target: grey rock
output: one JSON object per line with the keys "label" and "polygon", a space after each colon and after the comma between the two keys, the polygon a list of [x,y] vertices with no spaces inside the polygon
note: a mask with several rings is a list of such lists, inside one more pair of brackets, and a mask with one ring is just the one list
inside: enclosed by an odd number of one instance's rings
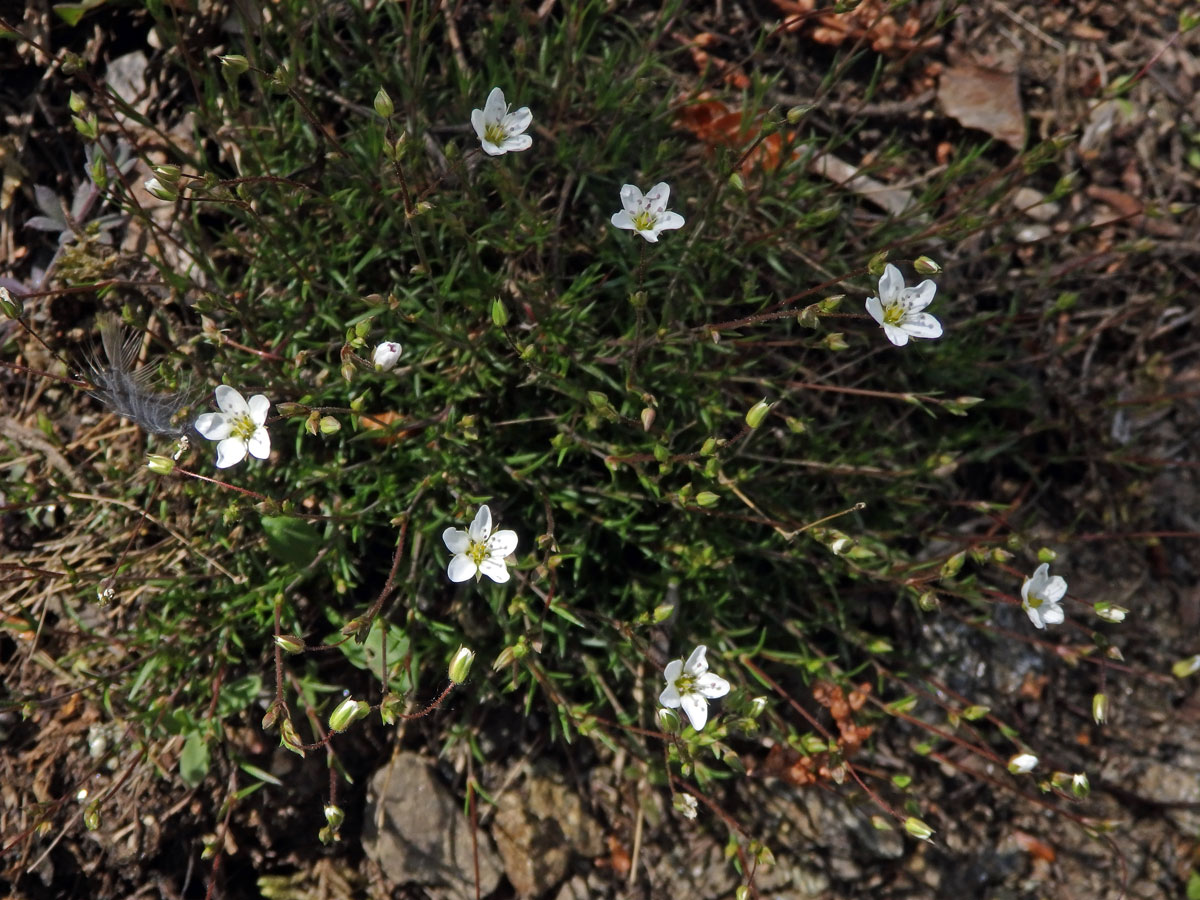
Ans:
{"label": "grey rock", "polygon": [[486,896],[497,888],[502,874],[500,862],[485,832],[479,829],[472,840],[471,824],[461,810],[462,803],[436,777],[430,765],[415,755],[402,753],[378,771],[371,780],[363,845],[367,856],[379,864],[387,878],[397,884],[415,882],[422,885],[443,887],[458,900],[473,900],[476,896],[473,842],[477,845],[480,895]]}

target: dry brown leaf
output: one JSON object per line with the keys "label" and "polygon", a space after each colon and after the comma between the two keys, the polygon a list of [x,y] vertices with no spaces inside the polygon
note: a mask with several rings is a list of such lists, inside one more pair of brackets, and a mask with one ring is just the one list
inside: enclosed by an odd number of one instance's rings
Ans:
{"label": "dry brown leaf", "polygon": [[1016,74],[972,65],[951,66],[944,70],[939,81],[938,100],[945,114],[956,120],[965,127],[981,130],[1018,150],[1025,146],[1026,128]]}

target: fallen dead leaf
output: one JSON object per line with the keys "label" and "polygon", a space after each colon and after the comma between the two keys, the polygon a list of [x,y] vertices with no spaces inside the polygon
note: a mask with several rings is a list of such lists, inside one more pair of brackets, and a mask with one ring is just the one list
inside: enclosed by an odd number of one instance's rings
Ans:
{"label": "fallen dead leaf", "polygon": [[965,127],[982,130],[1019,151],[1026,141],[1026,128],[1016,74],[970,65],[948,67],[942,72],[938,89],[938,100],[944,112]]}

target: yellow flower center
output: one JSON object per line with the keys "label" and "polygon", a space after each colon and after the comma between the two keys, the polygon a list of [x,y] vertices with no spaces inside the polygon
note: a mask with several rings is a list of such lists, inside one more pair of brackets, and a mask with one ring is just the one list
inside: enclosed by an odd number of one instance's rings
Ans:
{"label": "yellow flower center", "polygon": [[499,146],[507,139],[507,130],[499,123],[489,123],[485,125],[484,134],[484,139],[490,143]]}
{"label": "yellow flower center", "polygon": [[889,305],[884,308],[883,320],[884,324],[897,325],[903,320],[905,312],[904,308],[898,304]]}
{"label": "yellow flower center", "polygon": [[694,676],[687,674],[682,674],[675,680],[675,685],[676,689],[681,696],[695,692],[696,680]]}
{"label": "yellow flower center", "polygon": [[656,218],[649,210],[642,210],[633,217],[633,222],[636,230],[653,230],[653,228]]}
{"label": "yellow flower center", "polygon": [[236,413],[231,418],[231,436],[235,437],[244,441],[249,441],[258,429],[258,425],[254,421],[248,413]]}
{"label": "yellow flower center", "polygon": [[471,540],[465,553],[466,556],[478,567],[489,555],[486,544],[487,543]]}

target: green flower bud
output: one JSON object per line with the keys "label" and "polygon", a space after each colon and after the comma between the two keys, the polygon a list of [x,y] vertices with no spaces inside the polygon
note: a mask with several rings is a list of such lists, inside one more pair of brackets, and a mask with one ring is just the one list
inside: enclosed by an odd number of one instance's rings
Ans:
{"label": "green flower bud", "polygon": [[889,251],[885,250],[873,255],[868,263],[868,270],[870,274],[877,277],[882,275],[886,266]]}
{"label": "green flower bud", "polygon": [[646,406],[641,412],[640,417],[643,428],[644,431],[648,432],[651,428],[654,422],[656,415],[655,409]]}
{"label": "green flower bud", "polygon": [[1096,724],[1102,724],[1107,721],[1109,712],[1109,699],[1106,694],[1098,692],[1092,697],[1092,713],[1093,719]]}
{"label": "green flower bud", "polygon": [[765,399],[760,401],[750,408],[745,417],[746,424],[752,429],[760,426],[767,416],[772,406]]}
{"label": "green flower bud", "polygon": [[249,62],[245,56],[233,54],[221,56],[219,58],[226,72],[235,77],[245,73],[249,68]]}
{"label": "green flower bud", "polygon": [[470,650],[460,645],[449,663],[448,672],[449,680],[455,684],[463,684],[466,680],[470,671],[475,655],[474,651]]}
{"label": "green flower bud", "polygon": [[717,494],[709,491],[701,491],[696,495],[695,500],[696,504],[704,508],[709,508],[717,504],[720,498]]}
{"label": "green flower bud", "polygon": [[912,836],[921,840],[929,841],[934,833],[934,830],[921,820],[914,817],[910,817],[905,820],[904,825],[905,830]]}
{"label": "green flower bud", "polygon": [[161,475],[170,475],[175,466],[175,461],[169,457],[156,454],[149,454],[147,457],[147,467],[156,474]]}
{"label": "green flower bud", "polygon": [[163,184],[175,185],[178,181],[182,173],[180,167],[173,165],[165,165],[154,166],[153,170]]}
{"label": "green flower bud", "polygon": [[374,108],[378,115],[386,119],[391,117],[394,112],[394,105],[386,91],[381,87],[375,96],[373,103]]}
{"label": "green flower bud", "polygon": [[335,804],[330,803],[324,806],[324,813],[328,826],[335,831],[338,829],[343,822],[345,817],[343,810]]}
{"label": "green flower bud", "polygon": [[304,758],[305,752],[293,725],[290,718],[284,718],[280,727],[281,741],[280,745]]}
{"label": "green flower bud", "polygon": [[834,351],[840,351],[848,348],[849,344],[845,341],[843,333],[831,333],[824,338],[823,342],[827,349]]}
{"label": "green flower bud", "polygon": [[345,731],[353,722],[369,714],[370,706],[364,701],[358,701],[349,697],[340,702],[329,717],[328,723],[331,730],[337,732]]}
{"label": "green flower bud", "polygon": [[157,177],[153,177],[144,181],[144,186],[147,191],[155,197],[167,202],[174,202],[178,197],[178,192],[174,186],[162,183]]}
{"label": "green flower bud", "polygon": [[800,105],[791,107],[786,114],[786,119],[789,124],[794,126],[800,122],[801,120],[813,107]]}
{"label": "green flower bud", "polygon": [[659,708],[657,714],[660,728],[667,734],[679,734],[681,730],[681,722],[679,717],[674,711],[664,708]]}
{"label": "green flower bud", "polygon": [[505,305],[500,298],[494,298],[491,308],[491,315],[493,323],[498,327],[502,328],[509,322],[509,315]]}
{"label": "green flower bud", "polygon": [[735,171],[730,174],[728,181],[735,190],[741,192],[745,192],[745,187],[744,180],[739,172]]}
{"label": "green flower bud", "polygon": [[74,114],[82,114],[86,108],[86,101],[79,93],[72,91],[70,95],[68,104],[70,111]]}
{"label": "green flower bud", "polygon": [[914,261],[914,268],[919,274],[928,275],[933,275],[940,274],[943,270],[939,264],[927,256],[921,256]]}
{"label": "green flower bud", "polygon": [[320,418],[318,425],[319,430],[322,434],[329,435],[336,433],[341,430],[341,424],[335,417],[329,416],[325,416]]}
{"label": "green flower bud", "polygon": [[703,443],[700,450],[700,455],[706,457],[710,456],[715,452],[716,446],[716,439],[712,437],[708,437]]}
{"label": "green flower bud", "polygon": [[289,634],[274,635],[274,641],[277,646],[287,653],[294,654],[304,652],[306,648],[304,641],[297,636]]}

